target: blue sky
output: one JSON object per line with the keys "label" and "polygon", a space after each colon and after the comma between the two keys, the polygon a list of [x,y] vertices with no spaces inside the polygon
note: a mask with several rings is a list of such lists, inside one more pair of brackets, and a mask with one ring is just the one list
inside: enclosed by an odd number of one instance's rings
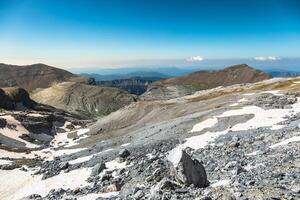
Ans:
{"label": "blue sky", "polygon": [[294,0],[172,0],[100,0],[96,1],[88,0],[0,0],[0,62],[16,64],[28,64],[40,62],[65,68],[104,67],[143,66],[215,66],[235,64],[241,62],[260,66],[297,68],[300,63],[300,1]]}

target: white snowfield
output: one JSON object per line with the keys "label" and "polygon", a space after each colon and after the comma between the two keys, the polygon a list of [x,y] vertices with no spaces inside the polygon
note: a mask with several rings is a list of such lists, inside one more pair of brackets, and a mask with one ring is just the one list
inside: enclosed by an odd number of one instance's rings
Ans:
{"label": "white snowfield", "polygon": [[[195,149],[199,149],[205,147],[208,143],[213,142],[216,138],[229,132],[229,130],[236,131],[250,130],[262,127],[268,127],[272,130],[280,129],[284,127],[284,125],[279,125],[278,123],[285,121],[285,117],[300,112],[300,99],[298,99],[298,102],[292,105],[292,108],[284,109],[270,109],[266,110],[261,108],[257,106],[246,106],[239,109],[230,110],[216,116],[214,116],[194,125],[191,131],[191,133],[202,131],[206,128],[210,128],[217,124],[219,117],[225,117],[238,116],[250,114],[255,116],[246,122],[237,124],[227,130],[222,131],[212,132],[208,131],[200,135],[193,136],[185,139],[186,141],[182,144],[176,147],[168,153],[167,158],[170,161],[175,165],[179,162],[181,150],[187,147]],[[270,146],[270,148],[274,148],[278,146],[283,145],[300,140],[300,136],[297,136],[281,142],[277,144]],[[271,93],[278,94],[278,91],[266,91]],[[254,155],[259,152],[252,153],[248,154],[249,156]]]}
{"label": "white snowfield", "polygon": [[222,114],[205,120],[197,124],[192,128],[191,132],[196,132],[201,131],[206,128],[209,128],[217,124],[217,117],[226,117],[244,115],[249,114],[253,114],[254,116],[253,118],[244,123],[237,124],[230,129],[233,131],[239,131],[244,130],[255,129],[261,127],[269,127],[273,130],[282,128],[285,125],[278,125],[278,123],[283,122],[286,116],[291,116],[292,114],[300,112],[300,99],[298,99],[298,102],[293,105],[292,108],[286,109],[270,109],[266,110],[257,106],[246,106],[238,109],[227,111]]}
{"label": "white snowfield", "polygon": [[91,168],[83,168],[75,170],[71,171],[68,173],[63,172],[56,176],[49,178],[45,180],[42,180],[42,175],[38,175],[34,176],[30,174],[33,172],[25,172],[18,169],[10,170],[0,170],[0,182],[5,182],[5,186],[4,184],[2,188],[0,185],[0,200],[17,200],[26,196],[33,194],[39,194],[44,197],[52,189],[57,189],[61,188],[66,189],[71,188],[69,189],[74,189],[77,187],[83,187],[89,184],[85,181],[89,176],[91,172]]}
{"label": "white snowfield", "polygon": [[[81,168],[79,169],[73,170],[67,173],[62,172],[58,175],[44,180],[42,180],[42,175],[33,175],[34,171],[29,171],[25,172],[18,169],[10,170],[0,170],[0,183],[5,181],[5,185],[3,184],[0,185],[0,199],[3,200],[19,200],[19,199],[32,194],[38,194],[42,196],[47,195],[50,190],[55,189],[63,188],[64,189],[74,189],[78,187],[82,188],[83,187],[87,186],[92,183],[85,182],[90,175],[92,168]],[[107,171],[112,171],[117,169],[121,169],[127,167],[125,162],[120,163],[115,160],[113,160],[106,163],[107,169],[100,173],[103,174]],[[95,193],[90,195],[84,196],[78,199],[95,199],[99,197],[106,198],[114,196],[119,193]]]}

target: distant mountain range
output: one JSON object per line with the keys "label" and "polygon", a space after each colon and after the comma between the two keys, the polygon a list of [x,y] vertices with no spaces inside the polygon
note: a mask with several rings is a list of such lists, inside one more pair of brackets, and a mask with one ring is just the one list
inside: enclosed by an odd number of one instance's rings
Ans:
{"label": "distant mountain range", "polygon": [[106,74],[106,75],[94,73],[82,73],[79,75],[84,76],[89,78],[93,78],[97,81],[107,81],[125,79],[130,79],[136,77],[138,77],[146,80],[159,79],[163,79],[172,77],[173,76],[166,75],[159,72],[151,71],[134,71],[136,72],[132,72],[124,74]]}
{"label": "distant mountain range", "polygon": [[187,67],[183,68],[173,67],[150,67],[152,68],[146,67],[125,67],[123,68],[107,68],[101,69],[103,68],[91,69],[83,69],[79,70],[73,69],[72,72],[76,74],[98,74],[103,76],[107,76],[109,77],[105,80],[113,80],[108,78],[110,77],[108,76],[114,75],[118,75],[119,77],[123,75],[126,79],[132,76],[142,76],[140,75],[147,76],[166,76],[171,77],[182,76],[191,73],[195,71],[204,70],[219,69],[222,67],[209,67],[205,68],[201,67]]}
{"label": "distant mountain range", "polygon": [[277,69],[273,70],[264,70],[271,75],[273,76],[271,77],[293,77],[300,76],[300,71],[296,71],[280,70]]}

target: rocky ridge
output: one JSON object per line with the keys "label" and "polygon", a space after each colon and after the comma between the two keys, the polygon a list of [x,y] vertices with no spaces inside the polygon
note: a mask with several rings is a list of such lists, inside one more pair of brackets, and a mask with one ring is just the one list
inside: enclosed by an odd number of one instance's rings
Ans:
{"label": "rocky ridge", "polygon": [[160,81],[155,82],[151,84],[147,91],[143,96],[144,98],[149,99],[169,99],[179,97],[190,94],[200,90],[204,90],[214,88],[221,86],[228,86],[236,84],[251,83],[260,82],[258,81],[266,80],[271,78],[271,76],[259,70],[253,68],[245,64],[241,64],[228,67],[222,70],[201,71],[192,73],[188,75],[181,77],[172,78]]}

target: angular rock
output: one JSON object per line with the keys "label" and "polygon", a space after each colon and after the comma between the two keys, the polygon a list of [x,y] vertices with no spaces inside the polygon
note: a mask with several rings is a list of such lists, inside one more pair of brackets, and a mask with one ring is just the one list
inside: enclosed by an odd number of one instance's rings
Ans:
{"label": "angular rock", "polygon": [[193,159],[183,150],[179,148],[179,149],[172,151],[178,151],[176,152],[172,152],[170,153],[174,153],[173,159],[175,156],[175,159],[173,160],[173,164],[171,168],[171,173],[177,181],[186,185],[190,185],[192,184],[197,187],[204,187],[208,186],[209,182],[208,183],[206,172],[203,166],[198,160],[194,159]]}
{"label": "angular rock", "polygon": [[69,163],[67,162],[61,162],[60,164],[59,162],[59,166],[58,164],[59,169],[63,170],[68,168],[69,167]]}
{"label": "angular rock", "polygon": [[92,168],[91,176],[96,176],[101,173],[104,169],[107,169],[105,163],[97,163],[99,164],[95,165],[93,169]]}
{"label": "angular rock", "polygon": [[110,185],[109,185],[103,189],[103,192],[106,193],[112,192],[116,192],[121,190],[121,184],[120,184],[117,182],[114,183]]}
{"label": "angular rock", "polygon": [[4,128],[7,124],[6,120],[2,118],[0,118],[0,128]]}
{"label": "angular rock", "polygon": [[138,190],[134,195],[134,199],[138,200],[142,198],[144,196],[144,192],[142,190]]}
{"label": "angular rock", "polygon": [[119,157],[123,158],[127,158],[130,154],[130,152],[126,149],[122,149],[119,153]]}

